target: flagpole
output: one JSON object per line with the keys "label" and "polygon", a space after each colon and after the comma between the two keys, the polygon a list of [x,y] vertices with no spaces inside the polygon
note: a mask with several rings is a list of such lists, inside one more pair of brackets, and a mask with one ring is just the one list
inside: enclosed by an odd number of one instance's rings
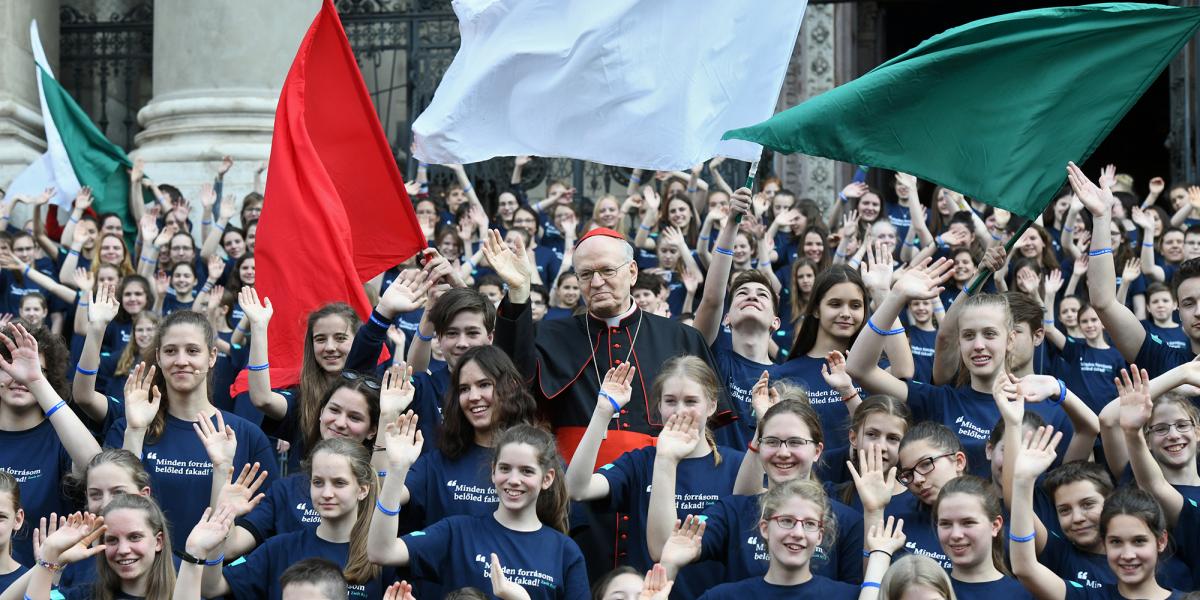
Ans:
{"label": "flagpole", "polygon": [[[968,295],[973,295],[977,293],[987,279],[991,277],[994,273],[990,268],[984,267],[970,284],[967,289]],[[1011,252],[1016,243],[1033,222],[1033,219],[1027,219],[1012,235],[1004,245],[1005,251],[1005,260]]]}
{"label": "flagpole", "polygon": [[[760,159],[756,159],[751,163],[746,182],[744,187],[750,190],[752,194],[756,176],[759,166]],[[735,222],[740,223],[743,217],[743,213],[738,212],[735,216]]]}

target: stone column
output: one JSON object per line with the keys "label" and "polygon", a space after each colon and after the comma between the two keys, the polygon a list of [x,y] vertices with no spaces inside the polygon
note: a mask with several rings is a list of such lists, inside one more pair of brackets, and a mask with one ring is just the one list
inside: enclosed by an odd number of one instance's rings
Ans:
{"label": "stone column", "polygon": [[29,32],[31,19],[38,19],[39,33],[52,69],[58,66],[59,0],[43,0],[36,2],[25,0],[0,0],[0,185],[7,187],[14,177],[45,150],[42,118]]}
{"label": "stone column", "polygon": [[[815,4],[810,2],[808,6],[780,96],[776,111],[783,111],[849,80],[849,42],[854,32],[853,7],[839,4]],[[777,156],[775,166],[784,187],[797,193],[799,198],[812,198],[823,206],[835,198],[843,179],[849,178],[839,171],[836,161],[797,154]]]}
{"label": "stone column", "polygon": [[147,174],[159,182],[175,184],[190,198],[203,183],[210,181],[223,155],[232,155],[236,164],[225,179],[225,191],[240,196],[250,191],[255,167],[268,158],[278,94],[301,40],[321,4],[319,0],[291,0],[282,3],[275,0],[156,0],[154,5],[153,98],[137,115],[143,130],[136,136],[134,156],[145,160]]}

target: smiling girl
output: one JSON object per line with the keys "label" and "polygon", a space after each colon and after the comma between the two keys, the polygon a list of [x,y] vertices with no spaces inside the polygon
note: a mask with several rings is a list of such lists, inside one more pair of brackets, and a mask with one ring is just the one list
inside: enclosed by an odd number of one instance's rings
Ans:
{"label": "smiling girl", "polygon": [[[396,538],[399,486],[389,476],[377,505],[379,512],[369,534],[368,555],[377,564],[408,566],[416,576],[440,581],[447,590],[468,586],[490,590],[498,577],[512,580],[508,583],[521,586],[531,599],[589,599],[589,590],[583,556],[575,542],[565,535],[568,501],[554,436],[532,425],[517,425],[497,434],[491,468],[491,483],[498,492],[499,504],[491,514],[449,516],[415,533]],[[411,415],[387,425],[385,440],[394,462],[409,460],[420,451],[421,436]]]}

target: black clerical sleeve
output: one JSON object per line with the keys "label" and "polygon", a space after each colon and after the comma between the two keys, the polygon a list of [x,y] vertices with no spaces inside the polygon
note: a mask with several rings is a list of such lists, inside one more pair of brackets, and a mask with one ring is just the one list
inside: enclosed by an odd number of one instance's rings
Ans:
{"label": "black clerical sleeve", "polygon": [[497,310],[497,318],[493,340],[493,344],[507,353],[527,383],[533,383],[537,376],[537,352],[535,346],[535,329],[528,303],[516,304],[511,302],[506,294]]}

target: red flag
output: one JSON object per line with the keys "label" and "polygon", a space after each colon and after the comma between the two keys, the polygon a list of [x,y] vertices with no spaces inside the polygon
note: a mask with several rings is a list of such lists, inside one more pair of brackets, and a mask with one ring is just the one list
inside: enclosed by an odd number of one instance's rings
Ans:
{"label": "red flag", "polygon": [[[361,284],[424,248],[424,237],[333,3],[325,0],[300,46],[281,92],[276,114],[265,199],[256,239],[256,286],[259,294],[273,300],[274,314],[269,327],[269,354],[273,387],[294,385],[299,379],[307,314],[325,304],[340,301],[350,304],[365,321],[372,310]],[[244,371],[234,389],[244,389]]]}

